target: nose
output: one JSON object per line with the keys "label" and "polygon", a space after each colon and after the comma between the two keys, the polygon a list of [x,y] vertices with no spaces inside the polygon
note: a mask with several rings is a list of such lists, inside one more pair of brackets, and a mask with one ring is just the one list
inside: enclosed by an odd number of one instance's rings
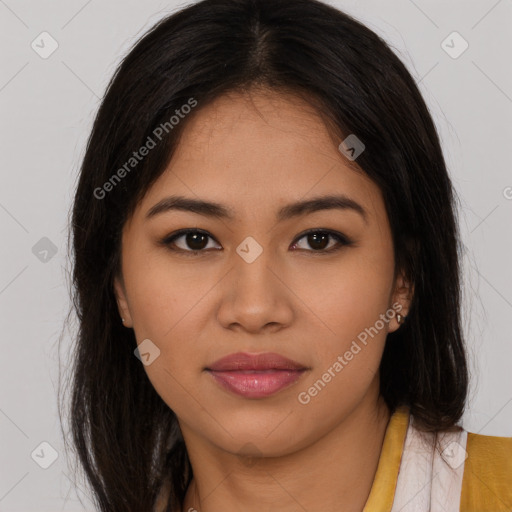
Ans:
{"label": "nose", "polygon": [[293,303],[294,295],[291,289],[292,283],[287,282],[290,278],[283,267],[271,254],[269,250],[264,249],[254,261],[250,262],[238,254],[234,254],[233,266],[222,283],[221,296],[221,303],[217,313],[219,321],[225,329],[236,329],[254,334],[262,332],[275,332],[291,324],[294,314]]}

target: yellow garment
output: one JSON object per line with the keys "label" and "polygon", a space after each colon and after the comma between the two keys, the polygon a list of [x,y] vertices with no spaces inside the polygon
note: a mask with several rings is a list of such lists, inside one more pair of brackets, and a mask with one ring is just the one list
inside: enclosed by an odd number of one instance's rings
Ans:
{"label": "yellow garment", "polygon": [[[512,512],[512,437],[487,436],[468,432],[466,451],[469,457],[465,460],[460,505],[460,512]],[[410,412],[408,407],[403,406],[398,408],[391,417],[386,432],[375,478],[366,504],[363,512],[391,512],[404,444],[410,419]]]}

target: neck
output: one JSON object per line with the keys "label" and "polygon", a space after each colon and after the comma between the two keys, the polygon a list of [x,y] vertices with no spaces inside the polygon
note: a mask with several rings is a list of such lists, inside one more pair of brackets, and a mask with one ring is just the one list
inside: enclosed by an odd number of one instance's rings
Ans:
{"label": "neck", "polygon": [[306,510],[343,510],[347,512],[361,512],[368,498],[376,472],[386,430],[391,414],[382,397],[377,395],[376,400],[360,403],[337,427],[302,450],[280,457],[263,457],[248,464],[235,454],[207,450],[207,445],[195,444],[199,449],[189,453],[194,475],[185,497],[183,512],[232,512],[242,510],[249,512],[274,509],[284,512],[294,512]]}

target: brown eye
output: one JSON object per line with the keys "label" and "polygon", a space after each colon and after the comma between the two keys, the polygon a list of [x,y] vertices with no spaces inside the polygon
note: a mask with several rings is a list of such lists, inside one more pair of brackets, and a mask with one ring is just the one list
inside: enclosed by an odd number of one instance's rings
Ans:
{"label": "brown eye", "polygon": [[208,240],[208,236],[202,233],[188,233],[181,236],[184,236],[185,245],[189,248],[193,250],[199,250],[204,249],[207,245]]}
{"label": "brown eye", "polygon": [[318,250],[323,250],[327,247],[329,243],[330,235],[326,233],[313,233],[306,235],[308,243],[313,249]]}
{"label": "brown eye", "polygon": [[[307,244],[313,250],[309,252],[320,252],[327,253],[335,251],[345,245],[351,245],[352,241],[339,233],[331,231],[319,230],[313,230],[303,234],[291,247],[296,248],[299,240],[306,239]],[[330,239],[334,239],[338,244],[338,246],[335,244],[328,249]]]}
{"label": "brown eye", "polygon": [[[334,252],[345,246],[353,245],[353,241],[340,233],[328,230],[321,230],[317,229],[303,233],[291,247],[293,249],[298,249],[313,253],[326,254]],[[219,246],[208,246],[210,239],[216,242],[214,238],[206,232],[198,230],[183,229],[165,238],[159,242],[173,251],[192,256],[208,252],[207,249],[223,249]],[[305,239],[308,247],[299,247],[299,240]],[[334,244],[330,243],[334,240]]]}
{"label": "brown eye", "polygon": [[201,252],[208,248],[208,239],[213,239],[210,235],[205,232],[196,230],[182,230],[161,241],[162,244],[167,246],[172,250],[194,253]]}

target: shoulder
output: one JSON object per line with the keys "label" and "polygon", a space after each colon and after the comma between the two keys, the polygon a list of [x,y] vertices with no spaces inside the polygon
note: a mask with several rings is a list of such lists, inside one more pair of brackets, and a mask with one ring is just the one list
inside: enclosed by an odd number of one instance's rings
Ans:
{"label": "shoulder", "polygon": [[512,437],[502,437],[482,435],[468,432],[466,448],[467,456],[464,467],[463,481],[460,512],[471,512],[481,510],[492,510],[496,512],[512,510]]}

